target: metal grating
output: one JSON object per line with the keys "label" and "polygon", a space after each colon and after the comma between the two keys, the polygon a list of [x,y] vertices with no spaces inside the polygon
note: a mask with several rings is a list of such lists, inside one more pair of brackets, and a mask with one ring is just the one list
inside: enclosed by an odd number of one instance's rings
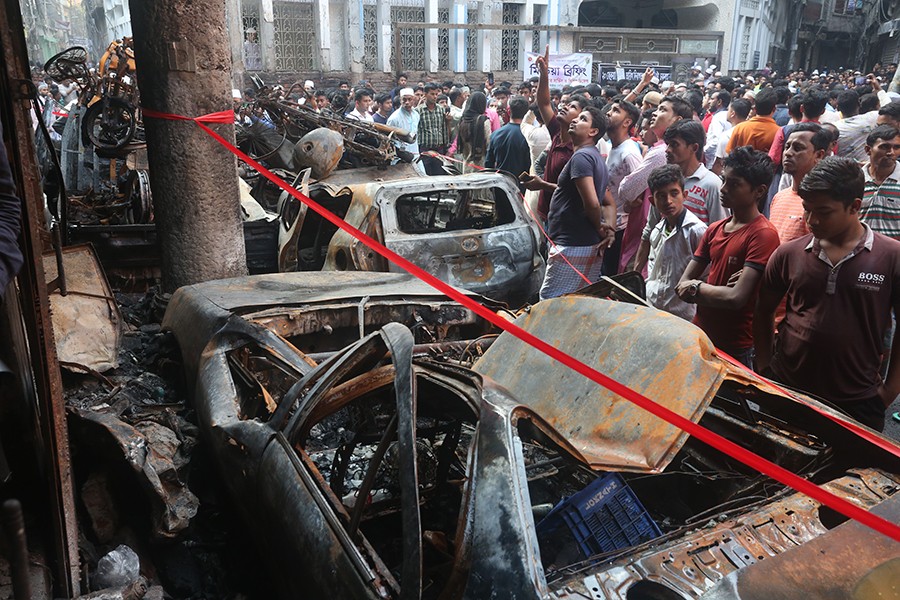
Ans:
{"label": "metal grating", "polygon": [[[537,53],[541,53],[543,50],[540,43],[540,30],[535,29],[532,34],[532,52]],[[542,24],[542,7],[536,4],[533,8],[533,24],[537,26]]]}
{"label": "metal grating", "polygon": [[313,4],[304,2],[274,2],[274,35],[275,69],[280,72],[308,72],[314,70],[314,52],[317,47],[315,29]]}
{"label": "metal grating", "polygon": [[[438,69],[444,71],[450,70],[450,29],[437,29],[438,45]],[[438,8],[438,23],[450,23],[450,10],[447,8]]]}
{"label": "metal grating", "polygon": [[748,62],[750,43],[752,25],[750,19],[745,19],[745,26],[742,34],[739,64],[740,68],[746,68]]}
{"label": "metal grating", "polygon": [[[518,30],[502,30],[501,43],[501,71],[515,71],[519,69],[520,49],[520,39]],[[512,3],[504,3],[502,10],[502,20],[503,24],[507,24],[516,25],[520,24],[521,5]]]}
{"label": "metal grating", "polygon": [[625,50],[631,52],[664,53],[672,54],[677,52],[677,40],[673,38],[656,37],[652,38],[648,37],[625,37]]}
{"label": "metal grating", "polygon": [[[425,71],[425,29],[402,29],[399,31],[402,62],[399,70],[412,70]],[[424,6],[399,5],[391,7],[391,22],[419,22],[424,23],[426,14]],[[394,64],[393,49],[394,47],[392,43],[392,64]]]}
{"label": "metal grating", "polygon": [[377,5],[371,4],[365,4],[363,7],[363,38],[364,52],[363,61],[365,70],[371,72],[377,70],[377,50],[378,46],[377,15]]}
{"label": "metal grating", "polygon": [[245,68],[251,71],[262,69],[259,30],[259,12],[260,6],[258,2],[250,1],[242,3],[241,8],[241,16],[243,39],[243,44],[242,55]]}
{"label": "metal grating", "polygon": [[[476,71],[480,70],[477,57],[477,30],[471,29],[466,30],[466,67],[468,71]],[[467,11],[467,23],[473,24],[478,22],[477,8],[469,8]]]}

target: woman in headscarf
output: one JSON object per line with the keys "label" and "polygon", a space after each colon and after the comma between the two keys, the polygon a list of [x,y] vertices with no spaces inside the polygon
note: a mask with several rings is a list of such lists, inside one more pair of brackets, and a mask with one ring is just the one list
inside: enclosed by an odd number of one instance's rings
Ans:
{"label": "woman in headscarf", "polygon": [[483,167],[491,131],[490,123],[486,115],[487,101],[485,94],[481,92],[475,92],[469,97],[467,107],[462,116],[459,124],[456,145],[456,150],[460,157],[465,163],[461,168],[462,174],[477,170],[474,166]]}

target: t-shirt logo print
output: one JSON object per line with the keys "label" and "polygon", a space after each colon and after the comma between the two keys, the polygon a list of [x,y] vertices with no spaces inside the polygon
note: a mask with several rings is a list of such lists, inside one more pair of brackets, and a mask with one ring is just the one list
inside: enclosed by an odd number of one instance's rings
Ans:
{"label": "t-shirt logo print", "polygon": [[857,279],[857,283],[856,287],[873,291],[879,291],[885,280],[885,275],[883,274],[866,272],[860,272]]}

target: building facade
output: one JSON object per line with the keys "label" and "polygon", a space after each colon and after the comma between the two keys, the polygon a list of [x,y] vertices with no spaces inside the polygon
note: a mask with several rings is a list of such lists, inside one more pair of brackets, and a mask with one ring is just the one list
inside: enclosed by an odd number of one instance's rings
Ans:
{"label": "building facade", "polygon": [[[783,0],[639,0],[629,3],[605,0],[226,0],[234,66],[239,86],[245,73],[259,73],[286,81],[293,77],[347,74],[352,77],[390,77],[397,69],[420,74],[495,72],[509,78],[523,78],[524,50],[539,51],[548,43],[553,53],[590,52],[596,63],[654,64],[672,67],[677,76],[695,63],[725,71],[745,71],[764,67],[767,62],[788,58],[787,30],[791,6],[803,3]],[[126,0],[83,0],[95,30],[96,45],[131,33]],[[399,22],[487,26],[491,29],[444,28],[427,30],[394,27]],[[817,0],[821,2],[854,2],[862,0]]]}

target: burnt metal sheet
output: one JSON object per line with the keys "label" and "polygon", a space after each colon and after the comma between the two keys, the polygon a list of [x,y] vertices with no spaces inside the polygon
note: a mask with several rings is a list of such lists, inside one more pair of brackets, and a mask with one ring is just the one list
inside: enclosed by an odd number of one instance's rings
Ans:
{"label": "burnt metal sheet", "polygon": [[142,485],[149,493],[153,510],[153,534],[162,538],[172,538],[187,527],[199,508],[199,500],[188,488],[178,475],[176,453],[180,444],[174,432],[157,424],[144,424],[141,429],[135,428],[111,414],[90,410],[72,409],[73,414],[87,422],[97,425],[109,433],[122,451],[126,462],[140,477]]}
{"label": "burnt metal sheet", "polygon": [[[787,552],[775,559],[762,561],[730,574],[703,597],[707,600],[785,600],[798,598],[798,590],[802,590],[803,597],[824,600],[852,600],[900,598],[900,544],[885,536],[873,534],[869,528],[854,521],[847,521],[829,532]],[[870,510],[891,522],[900,522],[900,495],[895,495]]]}
{"label": "burnt metal sheet", "polygon": [[[102,373],[118,366],[118,352],[121,341],[122,317],[97,256],[89,245],[64,247],[62,254],[67,290],[65,297],[58,290],[50,294],[50,305],[58,356],[61,363],[74,363]],[[46,280],[53,280],[57,275],[57,264],[55,254],[45,254],[43,258]]]}
{"label": "burnt metal sheet", "polygon": [[180,288],[173,297],[173,303],[178,296],[201,296],[224,310],[242,313],[281,305],[285,311],[300,305],[330,302],[338,300],[346,302],[350,299],[368,297],[372,298],[389,297],[409,298],[422,297],[444,297],[438,291],[408,274],[394,274],[359,272],[305,272],[270,274],[212,281]]}
{"label": "burnt metal sheet", "polygon": [[[656,402],[695,422],[703,415],[725,375],[726,367],[714,354],[714,346],[699,328],[675,316],[649,308],[586,297],[568,296],[538,303],[516,323],[534,335]],[[507,333],[503,333],[475,365],[476,371],[497,381],[552,426],[571,444],[574,452],[593,468],[658,473],[667,465],[688,438],[688,434],[643,410]]]}

